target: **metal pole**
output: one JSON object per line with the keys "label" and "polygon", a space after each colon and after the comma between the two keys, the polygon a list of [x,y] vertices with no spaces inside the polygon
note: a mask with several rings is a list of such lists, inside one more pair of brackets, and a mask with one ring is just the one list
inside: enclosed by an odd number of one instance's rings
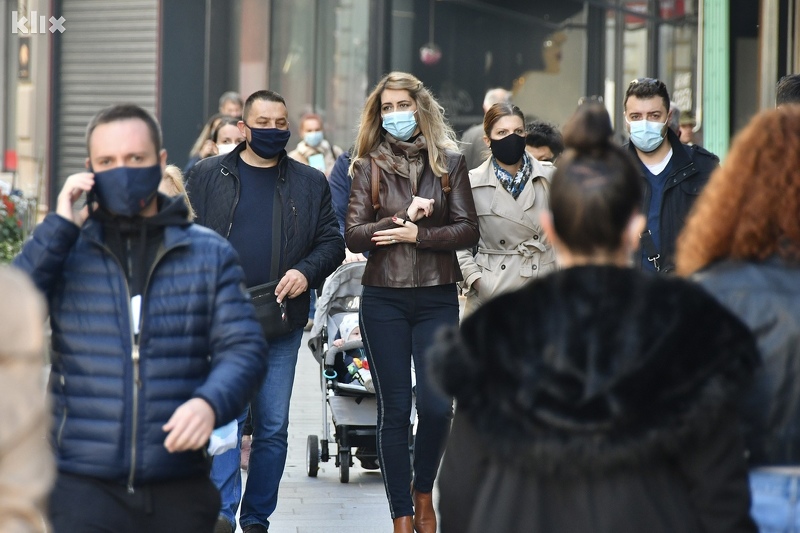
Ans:
{"label": "metal pole", "polygon": [[775,86],[778,74],[778,54],[780,25],[779,14],[780,5],[779,0],[761,0],[759,52],[758,101],[760,110],[772,108],[775,104]]}

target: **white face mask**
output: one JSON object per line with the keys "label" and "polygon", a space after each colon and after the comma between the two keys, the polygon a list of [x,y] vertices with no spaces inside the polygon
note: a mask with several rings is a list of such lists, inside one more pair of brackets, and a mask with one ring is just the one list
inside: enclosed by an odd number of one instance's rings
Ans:
{"label": "white face mask", "polygon": [[217,144],[218,151],[219,155],[224,155],[230,153],[236,147],[236,143],[232,143],[228,144]]}
{"label": "white face mask", "polygon": [[666,123],[657,122],[645,120],[640,120],[636,121],[627,121],[630,127],[630,135],[631,141],[637,148],[643,152],[648,153],[655,151],[662,143],[666,135]]}

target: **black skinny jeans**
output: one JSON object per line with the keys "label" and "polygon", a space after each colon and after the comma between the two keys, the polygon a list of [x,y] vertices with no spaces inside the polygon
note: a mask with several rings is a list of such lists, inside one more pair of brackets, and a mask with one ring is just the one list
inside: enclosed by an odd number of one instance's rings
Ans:
{"label": "black skinny jeans", "polygon": [[452,414],[452,401],[433,388],[427,372],[426,352],[432,343],[436,332],[440,327],[458,325],[458,301],[455,283],[440,286],[411,288],[389,288],[365,286],[362,294],[360,318],[362,335],[376,391],[378,410],[377,443],[378,453],[392,518],[414,515],[410,489],[412,473],[408,442],[412,402],[411,359],[413,355],[416,374],[416,402],[418,421],[417,432],[414,446],[413,485],[418,492],[431,492],[449,431]]}

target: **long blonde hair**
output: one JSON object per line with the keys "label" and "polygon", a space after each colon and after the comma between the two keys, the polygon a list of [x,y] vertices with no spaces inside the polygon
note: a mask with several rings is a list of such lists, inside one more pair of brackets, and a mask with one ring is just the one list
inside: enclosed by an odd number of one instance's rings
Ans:
{"label": "long blonde hair", "polygon": [[188,208],[188,220],[194,220],[197,216],[189,200],[185,186],[183,176],[180,168],[171,164],[166,166],[163,176],[158,188],[159,192],[171,197],[182,196]]}
{"label": "long blonde hair", "polygon": [[411,74],[402,72],[391,72],[381,79],[367,98],[362,113],[353,151],[350,173],[352,175],[356,161],[363,158],[376,149],[383,140],[381,109],[381,96],[384,89],[399,90],[406,90],[416,103],[418,125],[427,142],[429,165],[437,176],[447,172],[448,166],[447,150],[458,150],[455,133],[445,119],[445,111],[421,81]]}

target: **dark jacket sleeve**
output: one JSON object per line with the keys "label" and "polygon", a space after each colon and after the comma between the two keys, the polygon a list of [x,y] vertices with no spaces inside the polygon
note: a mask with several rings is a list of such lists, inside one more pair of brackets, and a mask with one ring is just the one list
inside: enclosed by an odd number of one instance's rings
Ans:
{"label": "dark jacket sleeve", "polygon": [[40,291],[49,296],[51,290],[60,277],[63,265],[80,234],[80,230],[78,226],[55,213],[50,213],[45,218],[43,222],[36,227],[31,238],[27,241],[19,255],[14,259],[13,264],[29,274]]}
{"label": "dark jacket sleeve", "polygon": [[327,276],[333,272],[343,261],[345,256],[343,238],[339,231],[339,226],[335,217],[331,200],[331,191],[326,179],[320,172],[321,177],[319,215],[317,219],[317,225],[314,229],[314,240],[311,252],[298,262],[290,267],[299,270],[306,278],[311,288],[319,287]]}
{"label": "dark jacket sleeve", "polygon": [[332,169],[329,179],[333,208],[339,225],[340,233],[344,236],[345,228],[345,221],[348,205],[351,186],[351,181],[348,170],[350,162],[349,153],[345,152],[338,157]]}
{"label": "dark jacket sleeve", "polygon": [[212,369],[205,383],[196,390],[194,396],[205,399],[212,407],[216,417],[215,426],[225,425],[239,415],[262,383],[266,370],[267,346],[260,326],[255,317],[255,311],[244,289],[244,273],[239,265],[233,248],[226,242],[220,247],[219,272],[209,333]]}
{"label": "dark jacket sleeve", "polygon": [[451,190],[447,197],[447,201],[449,205],[449,223],[443,226],[429,227],[419,226],[417,241],[419,249],[446,250],[458,250],[467,249],[477,244],[479,237],[478,221],[472,192],[464,157],[458,154],[453,157],[457,158],[455,167],[450,173],[449,181]]}
{"label": "dark jacket sleeve", "polygon": [[698,516],[706,532],[711,533],[756,533],[757,529],[749,513],[750,507],[750,494],[747,469],[744,453],[744,445],[739,426],[739,419],[733,406],[729,406],[718,418],[713,427],[708,428],[707,437],[704,441],[696,443],[678,457],[679,467],[689,484],[690,499],[696,507]]}

